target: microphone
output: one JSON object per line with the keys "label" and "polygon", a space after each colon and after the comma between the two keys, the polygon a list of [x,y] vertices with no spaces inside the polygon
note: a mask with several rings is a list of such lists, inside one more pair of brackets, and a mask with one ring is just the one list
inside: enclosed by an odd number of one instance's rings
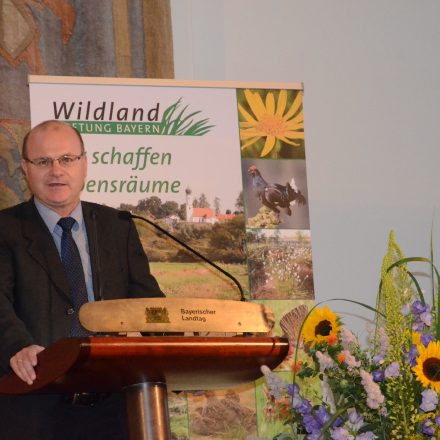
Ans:
{"label": "microphone", "polygon": [[246,301],[242,286],[236,278],[231,274],[223,269],[215,263],[200,253],[196,250],[185,243],[157,224],[148,219],[144,217],[133,214],[128,211],[120,211],[119,217],[123,219],[138,219],[143,221],[149,224],[173,240],[178,243],[189,251],[197,256],[202,260],[210,265],[222,273],[234,282],[238,289],[240,293],[240,301]]}
{"label": "microphone", "polygon": [[93,225],[93,231],[92,235],[94,251],[92,255],[93,264],[95,277],[94,276],[95,284],[96,296],[99,301],[103,300],[101,285],[100,278],[101,269],[99,253],[97,232],[98,233],[96,217],[97,217],[97,213],[94,209],[91,214]]}

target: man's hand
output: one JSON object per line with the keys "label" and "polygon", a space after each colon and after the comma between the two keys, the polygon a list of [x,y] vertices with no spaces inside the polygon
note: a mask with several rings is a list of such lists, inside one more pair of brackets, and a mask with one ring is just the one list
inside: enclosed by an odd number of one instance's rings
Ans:
{"label": "man's hand", "polygon": [[24,348],[15,354],[10,360],[10,365],[12,369],[18,377],[29,385],[32,385],[36,377],[35,369],[34,368],[37,364],[37,354],[44,350],[44,347],[37,345],[32,345]]}

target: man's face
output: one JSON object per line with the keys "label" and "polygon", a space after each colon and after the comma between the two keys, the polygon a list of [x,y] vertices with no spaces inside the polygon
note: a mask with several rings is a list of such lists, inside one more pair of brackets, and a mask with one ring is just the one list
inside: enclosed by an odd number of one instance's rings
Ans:
{"label": "man's face", "polygon": [[[22,167],[30,188],[35,197],[42,203],[62,216],[68,216],[79,202],[81,191],[87,174],[87,161],[85,155],[67,167],[60,165],[58,161],[54,161],[48,168],[41,168],[22,159]],[[28,139],[26,157],[33,161],[39,158],[56,158],[66,155],[78,156],[82,153],[81,143],[77,135],[71,127],[59,124],[53,124],[31,133]]]}

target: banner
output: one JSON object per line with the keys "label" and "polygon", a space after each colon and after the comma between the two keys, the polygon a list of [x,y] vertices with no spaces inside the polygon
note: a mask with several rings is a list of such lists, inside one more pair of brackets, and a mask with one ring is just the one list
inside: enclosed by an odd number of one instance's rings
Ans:
{"label": "banner", "polygon": [[[314,300],[304,136],[304,125],[301,84],[271,84],[128,79],[30,76],[31,122],[33,126],[45,120],[56,119],[66,121],[83,133],[88,160],[88,177],[81,197],[86,200],[133,211],[154,221],[219,265],[239,280],[249,300],[269,304],[278,319],[275,332],[281,335],[294,317],[295,307]],[[283,429],[283,403],[267,401],[263,383],[245,385],[243,389],[172,396],[170,403],[173,434],[180,439],[224,438],[238,439],[253,435],[268,436]],[[229,279],[144,223],[137,223],[142,242],[150,259],[152,270],[167,296],[230,299],[240,299],[237,287]],[[283,363],[282,369],[291,370],[292,358]]]}

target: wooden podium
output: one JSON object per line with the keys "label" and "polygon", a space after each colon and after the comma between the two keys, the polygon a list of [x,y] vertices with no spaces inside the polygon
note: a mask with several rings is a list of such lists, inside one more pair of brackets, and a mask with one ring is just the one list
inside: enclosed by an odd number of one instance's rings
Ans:
{"label": "wooden podium", "polygon": [[213,337],[175,336],[127,337],[102,336],[87,338],[69,338],[61,339],[38,355],[37,379],[30,387],[11,372],[0,379],[0,394],[53,393],[72,393],[124,391],[126,397],[130,440],[171,440],[167,399],[167,391],[224,389],[255,380],[262,376],[260,368],[264,364],[274,369],[285,357],[289,348],[287,339],[272,337]]}

